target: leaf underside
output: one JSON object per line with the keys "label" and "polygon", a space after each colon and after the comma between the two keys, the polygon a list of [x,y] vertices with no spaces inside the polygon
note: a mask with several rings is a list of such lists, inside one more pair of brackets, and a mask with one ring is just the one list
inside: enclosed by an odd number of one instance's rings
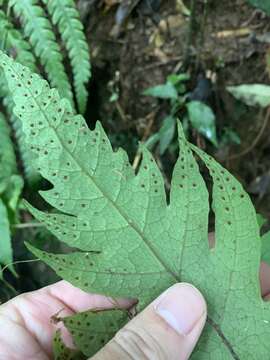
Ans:
{"label": "leaf underside", "polygon": [[243,85],[235,86],[228,86],[227,89],[235,98],[245,103],[246,105],[251,106],[259,106],[264,108],[269,106],[270,104],[270,86],[263,84],[241,84]]}
{"label": "leaf underside", "polygon": [[61,337],[61,333],[60,330],[57,330],[54,336],[53,343],[53,347],[54,359],[57,360],[85,360],[87,359],[82,353],[72,349],[68,348],[64,343]]}
{"label": "leaf underside", "polygon": [[128,319],[127,312],[115,309],[114,310],[92,311],[88,311],[61,319],[71,334],[74,340],[75,345],[88,357],[92,356],[111,339],[120,328],[125,325]]}
{"label": "leaf underside", "polygon": [[[84,118],[73,115],[72,108],[66,100],[61,100],[56,90],[49,88],[47,82],[1,53],[0,66],[4,71],[14,98],[15,106],[14,112],[20,117],[29,147],[36,156],[35,165],[38,170],[53,186],[50,190],[39,193],[55,210],[55,214],[48,214],[35,209],[29,205],[29,209],[36,218],[45,224],[54,235],[75,249],[69,254],[50,254],[31,247],[33,253],[47,263],[63,278],[84,290],[108,295],[114,297],[138,297],[140,310],[171,285],[180,281],[191,282],[201,290],[208,302],[208,322],[200,341],[191,359],[268,359],[270,351],[269,305],[261,299],[258,277],[260,258],[260,240],[256,214],[249,198],[237,180],[211,157],[187,142],[179,124],[179,139],[180,153],[173,172],[169,200],[167,204],[162,175],[150,153],[143,148],[143,159],[138,173],[134,174],[124,150],[113,151],[102,126],[98,123],[93,131],[88,130]],[[209,207],[208,192],[192,152],[199,156],[208,169],[213,181],[212,207],[215,214],[215,247],[210,250],[208,244],[208,219]]]}

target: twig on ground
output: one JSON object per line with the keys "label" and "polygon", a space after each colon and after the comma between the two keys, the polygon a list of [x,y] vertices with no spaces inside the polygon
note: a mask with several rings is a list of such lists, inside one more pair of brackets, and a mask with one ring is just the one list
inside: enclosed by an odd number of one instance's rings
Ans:
{"label": "twig on ground", "polygon": [[151,69],[156,67],[165,66],[171,63],[178,62],[176,61],[181,61],[183,57],[181,56],[175,56],[177,57],[173,57],[165,61],[161,61],[157,62],[147,65],[140,70],[143,71]]}
{"label": "twig on ground", "polygon": [[116,108],[123,122],[125,123],[129,122],[127,120],[127,118],[125,114],[123,109],[118,100],[115,103]]}

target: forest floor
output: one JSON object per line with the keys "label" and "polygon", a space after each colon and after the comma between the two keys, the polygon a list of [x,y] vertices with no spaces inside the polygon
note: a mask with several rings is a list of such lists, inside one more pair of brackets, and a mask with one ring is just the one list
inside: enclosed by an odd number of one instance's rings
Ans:
{"label": "forest floor", "polygon": [[[270,25],[268,17],[242,0],[229,0],[225,2],[207,1],[195,1],[192,18],[188,15],[181,1],[173,0],[162,1],[154,0],[129,1],[137,4],[128,15],[124,12],[123,0],[88,1],[88,9],[81,6],[92,56],[93,77],[90,86],[90,99],[86,117],[92,125],[99,118],[109,133],[115,146],[123,146],[128,152],[132,161],[139,140],[145,140],[159,129],[170,104],[151,97],[142,96],[142,92],[149,87],[163,83],[169,74],[185,71],[192,75],[188,87],[191,94],[198,87],[201,74],[211,79],[211,91],[206,94],[206,102],[210,104],[215,113],[217,130],[220,139],[225,129],[231,129],[239,135],[242,144],[237,145],[222,141],[216,149],[195,132],[191,134],[192,140],[224,164],[243,184],[252,195],[257,210],[270,218],[270,125],[265,112],[257,108],[250,108],[235,100],[225,89],[229,85],[260,83],[269,83],[270,69]],[[165,176],[170,178],[170,173],[175,160],[175,155],[168,152],[159,159]],[[119,26],[117,19],[126,15],[125,21]],[[117,92],[117,101],[112,102],[108,100]],[[186,0],[185,4],[190,11],[191,3]]]}

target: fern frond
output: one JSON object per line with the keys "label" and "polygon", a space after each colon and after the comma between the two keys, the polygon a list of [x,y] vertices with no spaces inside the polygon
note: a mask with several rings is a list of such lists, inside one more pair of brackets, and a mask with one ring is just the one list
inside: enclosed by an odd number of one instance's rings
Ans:
{"label": "fern frond", "polygon": [[1,112],[0,114],[0,184],[2,184],[2,181],[7,178],[10,178],[12,175],[17,173],[16,158],[14,150],[12,141],[10,137],[10,129],[6,120],[3,114]]}
{"label": "fern frond", "polygon": [[90,58],[88,45],[83,30],[83,26],[80,20],[78,11],[73,0],[43,0],[43,3],[46,4],[49,12],[52,17],[53,24],[58,26],[61,37],[66,48],[71,62],[73,74],[76,97],[77,102],[80,113],[84,113],[86,108],[87,98],[88,93],[86,87],[86,85],[91,76]]}
{"label": "fern frond", "polygon": [[12,6],[15,15],[19,17],[23,24],[23,29],[25,34],[28,38],[33,48],[36,56],[39,57],[41,62],[44,67],[52,86],[57,88],[60,94],[64,97],[72,101],[73,97],[70,84],[63,65],[63,59],[50,22],[46,17],[44,10],[38,4],[38,0],[12,0],[8,3]]}
{"label": "fern frond", "polygon": [[[10,222],[13,222],[16,218],[18,202],[23,186],[23,180],[18,174],[15,151],[11,137],[11,130],[5,117],[4,114],[0,113],[0,264],[7,265],[12,263],[12,251],[10,227]],[[8,268],[16,275],[13,265],[9,265]]]}
{"label": "fern frond", "polygon": [[[14,103],[13,102],[12,97],[8,89],[6,81],[3,75],[1,73],[0,80],[0,97],[3,98],[3,104],[5,107],[10,121],[5,120],[8,128],[8,122],[12,127],[21,161],[23,166],[24,175],[28,183],[32,185],[36,184],[40,180],[40,176],[37,171],[33,167],[33,157],[25,143],[25,135],[22,129],[22,125],[20,120],[13,112]],[[0,142],[1,140],[0,148],[2,143],[1,133],[0,136]],[[3,171],[1,166],[1,172],[5,173],[7,171]],[[2,127],[0,130],[2,133]],[[16,157],[15,159],[15,165],[16,163]]]}
{"label": "fern frond", "polygon": [[[23,36],[20,31],[17,30],[4,12],[0,9],[0,38],[1,48],[11,55],[15,57],[17,61],[24,65],[29,67],[32,71],[36,71],[36,60],[31,51],[31,48],[28,42],[24,40]],[[2,74],[0,77],[0,94],[3,99],[3,103],[6,108],[9,118],[9,122],[13,129],[24,170],[24,174],[28,182],[32,184],[38,181],[39,177],[38,173],[34,169],[32,165],[32,157],[28,149],[25,145],[21,122],[13,113],[13,106],[14,106],[11,94],[9,92],[5,79]]]}
{"label": "fern frond", "polygon": [[[15,150],[14,144],[11,135],[11,129],[7,120],[4,114],[0,113],[0,197],[4,202],[8,209],[12,211],[13,215],[9,214],[9,215],[13,221],[17,208],[18,200],[20,196],[23,185],[23,180],[18,171]],[[1,237],[1,230],[0,235]],[[0,250],[1,253],[1,247]]]}
{"label": "fern frond", "polygon": [[16,58],[17,61],[24,65],[29,67],[32,71],[36,71],[35,58],[31,51],[31,48],[28,42],[24,40],[23,35],[17,30],[4,12],[0,9],[0,37],[1,49],[5,50],[9,54]]}
{"label": "fern frond", "polygon": [[[16,138],[17,146],[19,151],[21,162],[22,160],[24,176],[27,182],[32,186],[33,186],[38,183],[41,178],[38,172],[34,169],[33,164],[33,155],[26,146],[25,141],[25,135],[22,129],[22,124],[20,120],[12,113],[9,118],[11,126],[12,126]],[[10,106],[9,108],[9,113],[10,111]]]}

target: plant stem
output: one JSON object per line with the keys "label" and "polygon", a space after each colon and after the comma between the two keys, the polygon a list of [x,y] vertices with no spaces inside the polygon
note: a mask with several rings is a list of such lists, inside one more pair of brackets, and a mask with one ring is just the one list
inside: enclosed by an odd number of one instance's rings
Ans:
{"label": "plant stem", "polygon": [[37,223],[33,222],[34,223],[24,223],[12,225],[13,227],[18,229],[29,228],[40,227],[44,227],[45,225],[41,223]]}

